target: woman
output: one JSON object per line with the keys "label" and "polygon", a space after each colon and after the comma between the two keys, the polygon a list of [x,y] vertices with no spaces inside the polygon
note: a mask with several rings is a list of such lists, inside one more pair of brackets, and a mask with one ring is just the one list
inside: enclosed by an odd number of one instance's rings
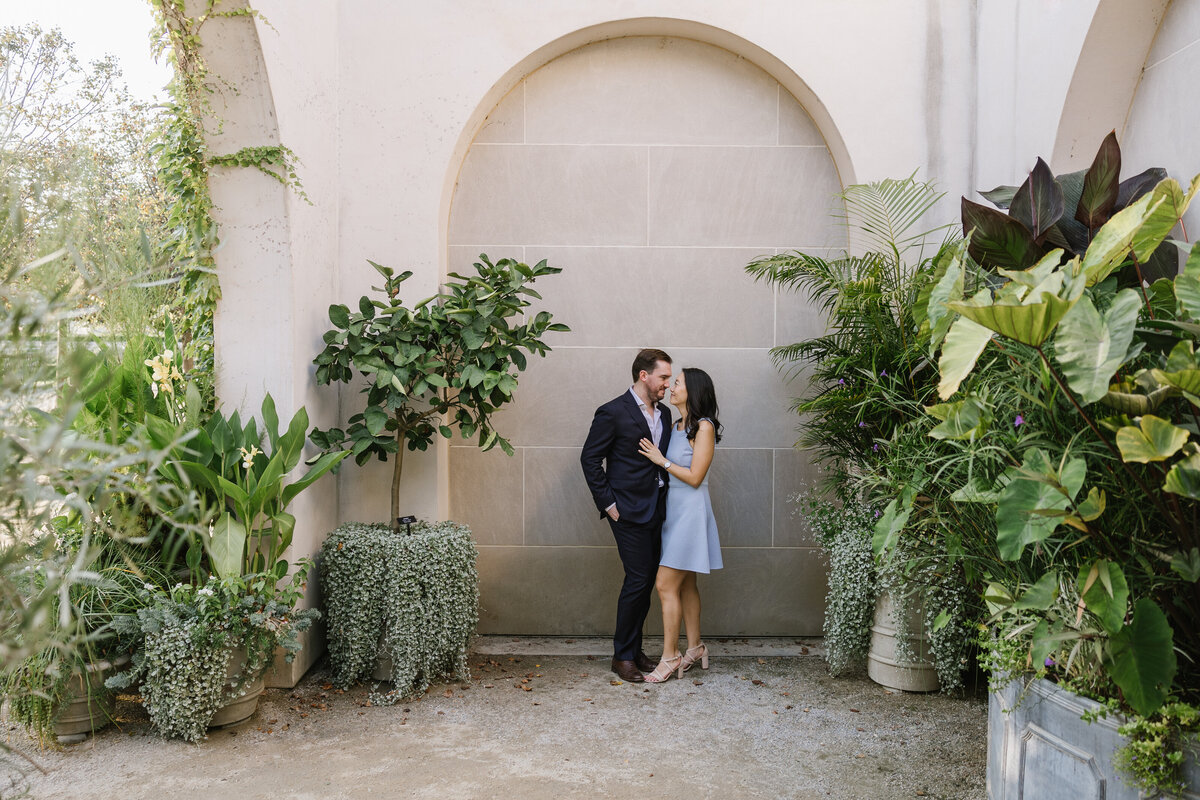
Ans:
{"label": "woman", "polygon": [[[662,531],[662,553],[655,583],[663,611],[664,645],[661,661],[644,679],[653,683],[664,682],[675,672],[679,677],[699,660],[702,669],[708,669],[708,650],[700,636],[700,601],[695,575],[722,568],[718,536],[707,484],[707,475],[714,453],[715,445],[721,438],[717,404],[712,381],[705,371],[695,368],[684,368],[672,387],[670,403],[676,407],[681,418],[670,440],[665,457],[647,438],[640,441],[640,453],[668,472],[670,479],[665,519]],[[681,619],[686,627],[688,646],[684,654],[677,651]]]}

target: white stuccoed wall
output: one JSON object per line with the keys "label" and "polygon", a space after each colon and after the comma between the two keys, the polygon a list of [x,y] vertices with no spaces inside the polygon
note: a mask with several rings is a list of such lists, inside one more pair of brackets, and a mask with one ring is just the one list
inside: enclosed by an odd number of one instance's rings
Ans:
{"label": "white stuccoed wall", "polygon": [[[283,412],[305,405],[318,425],[341,421],[361,408],[357,392],[314,388],[311,367],[330,302],[353,304],[374,280],[366,259],[414,270],[411,296],[432,294],[446,267],[449,208],[457,173],[485,116],[519,80],[554,58],[592,40],[635,33],[684,36],[716,44],[753,61],[797,96],[827,141],[843,184],[911,174],[935,178],[948,195],[937,212],[946,222],[956,218],[959,195],[1021,180],[1037,156],[1088,157],[1108,128],[1068,106],[1069,95],[1082,91],[1076,68],[1094,19],[1120,6],[1118,0],[850,0],[770,0],[749,5],[725,0],[582,0],[570,3],[461,1],[438,4],[381,0],[265,0],[256,4],[271,26],[243,19],[211,22],[205,30],[212,66],[238,84],[215,150],[281,140],[297,152],[311,206],[252,172],[224,171],[212,181],[226,246],[218,255],[225,294],[218,317],[219,390],[227,405],[255,406],[263,390],[271,390]],[[387,514],[389,466],[349,467],[298,502],[297,549],[311,551],[338,521],[381,519]],[[407,458],[402,507],[423,517],[444,517],[447,507],[446,451]],[[1150,66],[1160,86],[1173,87],[1196,72],[1183,48],[1195,38],[1194,1],[1177,0],[1169,15],[1184,32],[1182,44]],[[1171,127],[1156,135],[1150,122],[1130,122],[1130,156],[1182,137],[1186,119],[1170,118]],[[1117,72],[1090,81],[1120,93],[1146,59],[1094,59]],[[1147,3],[1141,25],[1156,28],[1165,3]]]}

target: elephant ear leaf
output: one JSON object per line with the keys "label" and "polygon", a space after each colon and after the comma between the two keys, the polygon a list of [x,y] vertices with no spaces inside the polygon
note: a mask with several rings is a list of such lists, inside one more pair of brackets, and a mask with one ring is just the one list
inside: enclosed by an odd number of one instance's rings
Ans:
{"label": "elephant ear leaf", "polygon": [[938,389],[939,397],[944,400],[953,395],[958,389],[962,381],[970,374],[983,351],[994,335],[993,331],[965,317],[959,317],[950,327],[945,338],[939,363],[939,373],[941,377]]}
{"label": "elephant ear leaf", "polygon": [[1148,463],[1166,460],[1179,451],[1188,440],[1189,430],[1178,427],[1167,420],[1148,414],[1141,417],[1138,426],[1125,426],[1118,430],[1115,439],[1124,462]]}
{"label": "elephant ear leaf", "polygon": [[1083,188],[1075,213],[1075,219],[1091,230],[1101,227],[1112,215],[1116,206],[1120,184],[1119,177],[1121,162],[1121,154],[1114,130],[1106,136],[1084,178]]}
{"label": "elephant ear leaf", "polygon": [[995,517],[997,526],[996,541],[1001,558],[1007,561],[1019,560],[1025,547],[1047,539],[1060,524],[1064,515],[1055,513],[1065,511],[1077,493],[1085,476],[1085,466],[1082,459],[1073,459],[1065,465],[1061,475],[1052,465],[1044,451],[1039,448],[1034,448],[1026,452],[1021,468],[1009,470],[1011,478],[1001,494]]}
{"label": "elephant ear leaf", "polygon": [[1143,224],[1157,209],[1164,199],[1148,194],[1120,211],[1101,227],[1083,255],[1082,268],[1087,277],[1087,284],[1091,286],[1105,279],[1112,271],[1125,262],[1133,243]]}
{"label": "elephant ear leaf", "polygon": [[1165,701],[1176,672],[1177,665],[1173,645],[1173,632],[1163,611],[1150,598],[1141,598],[1135,603],[1132,618],[1121,630],[1110,638],[1111,658],[1109,673],[1122,691],[1125,699],[1138,714],[1148,717],[1157,711]]}
{"label": "elephant ear leaf", "polygon": [[1011,202],[1009,211],[1011,216],[1020,221],[1032,234],[1035,242],[1042,242],[1047,232],[1062,217],[1064,210],[1063,191],[1055,181],[1050,168],[1043,159],[1038,158],[1035,166],[1027,179],[1018,189]]}
{"label": "elephant ear leaf", "polygon": [[1071,388],[1087,403],[1097,402],[1108,393],[1111,379],[1124,362],[1129,351],[1142,302],[1133,289],[1125,289],[1119,293],[1108,310],[1102,316],[1088,297],[1082,297],[1061,321],[1055,340],[1055,355]]}

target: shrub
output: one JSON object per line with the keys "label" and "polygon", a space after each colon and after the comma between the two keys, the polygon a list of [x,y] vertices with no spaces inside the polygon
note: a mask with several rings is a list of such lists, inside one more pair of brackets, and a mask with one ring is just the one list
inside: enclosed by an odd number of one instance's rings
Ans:
{"label": "shrub", "polygon": [[320,549],[318,560],[327,621],[328,649],[335,685],[345,688],[370,676],[381,656],[391,657],[393,691],[371,698],[384,704],[422,693],[433,679],[445,675],[468,679],[467,648],[478,621],[476,550],[469,528],[451,522],[417,523],[409,536],[384,524],[347,523],[332,532]]}

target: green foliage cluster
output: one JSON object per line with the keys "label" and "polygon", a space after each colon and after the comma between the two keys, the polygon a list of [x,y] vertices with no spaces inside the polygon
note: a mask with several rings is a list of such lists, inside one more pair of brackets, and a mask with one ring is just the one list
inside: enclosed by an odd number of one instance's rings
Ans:
{"label": "green foliage cluster", "polygon": [[[958,689],[968,660],[961,637],[979,606],[965,589],[971,578],[968,562],[959,557],[962,548],[949,532],[971,529],[948,517],[951,507],[930,494],[939,485],[925,476],[947,457],[940,439],[930,438],[927,405],[935,399],[938,376],[930,352],[931,329],[923,313],[936,289],[934,275],[964,244],[943,229],[927,230],[920,225],[941,196],[930,184],[909,178],[848,187],[842,196],[843,215],[854,251],[831,260],[797,251],[759,259],[747,266],[748,273],[786,289],[804,292],[829,317],[825,335],[772,350],[779,368],[796,372],[808,366],[809,392],[792,406],[802,416],[799,445],[810,450],[827,471],[826,488],[843,508],[883,508],[900,493],[919,503],[919,512],[900,524],[909,534],[901,547],[873,540],[873,528],[860,532],[865,541],[853,543],[852,552],[874,548],[877,558],[872,575],[857,588],[873,611],[876,590],[885,584],[891,588],[902,657],[916,658],[915,648],[904,648],[910,607],[924,608],[926,628],[910,635],[929,638],[944,691]],[[826,626],[844,630],[856,630],[865,605],[853,606],[845,620],[841,603],[827,608]],[[852,524],[837,547],[850,549]],[[852,596],[854,587],[840,590]]]}
{"label": "green foliage cluster", "polygon": [[366,379],[366,410],[350,417],[348,428],[314,429],[310,435],[314,444],[326,450],[348,448],[360,466],[373,456],[382,461],[393,455],[392,520],[399,516],[399,489],[405,449],[425,451],[438,435],[450,439],[455,425],[464,439],[476,437],[483,450],[498,446],[511,456],[513,447],[491,425],[491,415],[512,399],[520,373],[527,365],[526,353],[544,356],[550,349],[541,338],[546,332],[570,330],[545,310],[524,318],[522,312],[541,296],[530,286],[539,278],[562,272],[543,261],[532,267],[506,257],[494,263],[482,254],[471,277],[450,273],[442,291],[407,308],[399,296],[402,283],[413,275],[370,262],[384,280],[382,300],[361,296],[357,312],[337,303],[328,309],[333,328],[324,334],[325,347],[315,359],[317,384],[350,382],[357,373]]}
{"label": "green foliage cluster", "polygon": [[141,642],[130,670],[108,679],[109,688],[122,689],[139,680],[144,704],[156,729],[165,737],[176,737],[195,742],[203,739],[212,716],[223,705],[243,695],[248,685],[266,669],[277,646],[284,647],[289,661],[300,648],[298,637],[320,615],[316,609],[294,610],[303,590],[308,568],[305,563],[282,588],[273,574],[221,579],[214,576],[201,586],[179,583],[166,590],[148,583],[140,595],[140,607],[135,614],[118,619],[120,632]]}
{"label": "green foliage cluster", "polygon": [[451,675],[464,680],[468,678],[467,650],[478,621],[478,582],[475,545],[469,528],[449,522],[430,523],[418,522],[409,535],[383,524],[348,523],[333,531],[322,546],[318,558],[327,625],[328,648],[333,684],[345,688],[372,675],[381,657],[390,658],[392,691],[373,695],[373,702],[388,703],[424,692],[432,680]]}
{"label": "green foliage cluster", "polygon": [[1166,797],[1179,797],[1189,788],[1179,777],[1185,754],[1185,747],[1194,753],[1197,733],[1200,729],[1200,713],[1194,705],[1179,703],[1170,703],[1163,706],[1152,718],[1136,717],[1119,728],[1119,733],[1130,738],[1129,744],[1117,752],[1113,762],[1132,779],[1132,783],[1145,791],[1157,792]]}
{"label": "green foliage cluster", "polygon": [[209,567],[221,578],[230,579],[246,574],[271,573],[281,580],[287,574],[288,562],[282,558],[292,540],[296,519],[286,510],[292,500],[338,464],[348,454],[344,451],[321,454],[295,482],[285,479],[300,463],[309,416],[302,407],[281,433],[274,401],[268,393],[261,404],[262,433],[253,417],[243,424],[237,411],[227,418],[217,409],[203,425],[192,428],[149,414],[145,420],[153,444],[171,452],[172,458],[159,467],[163,475],[177,485],[195,485],[214,510],[207,533],[192,537],[186,560],[194,575],[199,573],[202,556],[207,554]]}
{"label": "green foliage cluster", "polygon": [[163,124],[156,130],[151,150],[158,167],[158,176],[168,201],[166,209],[167,236],[161,249],[174,266],[180,289],[178,299],[182,338],[182,356],[207,408],[214,406],[215,363],[213,313],[221,294],[214,255],[219,240],[208,182],[212,167],[251,167],[289,187],[306,200],[296,169],[297,155],[283,144],[248,146],[227,154],[210,154],[206,141],[209,126],[221,127],[209,98],[223,84],[211,75],[202,53],[201,29],[211,18],[263,17],[252,8],[221,9],[221,0],[206,0],[194,15],[189,13],[184,0],[150,0],[158,18],[157,51],[167,54],[175,68],[175,78],[167,88],[171,99],[165,104]]}
{"label": "green foliage cluster", "polygon": [[870,538],[878,511],[855,498],[839,503],[818,494],[807,492],[795,496],[799,513],[828,552],[828,585],[823,629],[826,658],[831,675],[841,675],[863,666],[869,649],[875,606],[877,576]]}

